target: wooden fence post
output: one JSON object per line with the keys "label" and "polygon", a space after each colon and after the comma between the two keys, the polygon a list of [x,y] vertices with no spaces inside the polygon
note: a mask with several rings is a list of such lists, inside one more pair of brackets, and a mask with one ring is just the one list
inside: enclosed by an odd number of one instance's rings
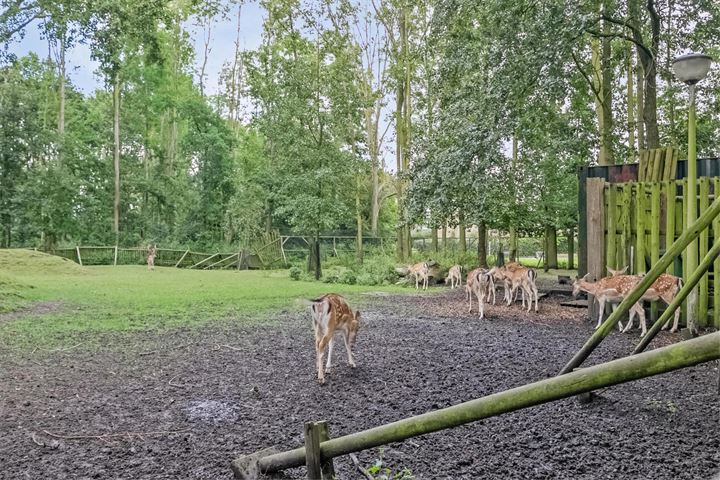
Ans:
{"label": "wooden fence post", "polygon": [[[715,328],[720,328],[720,256],[714,260],[714,278],[713,282],[714,288],[713,315]],[[720,239],[720,216],[713,221],[714,242],[718,242]],[[720,177],[716,177],[714,180],[714,199],[720,198]]]}
{"label": "wooden fence post", "polygon": [[[708,293],[709,289],[709,275],[706,271],[699,283],[698,302],[698,325],[702,327],[708,326],[708,309],[709,297]],[[699,186],[699,215],[701,215],[708,209],[709,203],[709,190],[710,185],[709,178],[705,177],[698,178]],[[709,236],[712,229],[710,225],[708,229],[701,233],[699,239],[699,253],[697,258],[702,258],[707,254],[709,246]]]}
{"label": "wooden fence post", "polygon": [[617,211],[616,188],[614,184],[608,184],[606,192],[607,206],[607,265],[614,269],[618,269],[617,260],[616,234],[617,226]]}
{"label": "wooden fence post", "polygon": [[77,259],[80,266],[84,265],[82,263],[82,261],[80,251],[80,250],[79,246],[76,246],[76,249]]}
{"label": "wooden fence post", "polygon": [[[676,195],[676,184],[675,180],[671,180],[663,185],[666,201],[665,247],[666,252],[671,246],[675,239],[675,217]],[[672,263],[668,268],[667,273],[674,274],[674,266]]]}
{"label": "wooden fence post", "polygon": [[[587,207],[586,221],[587,243],[587,268],[589,275],[595,279],[603,278],[605,269],[605,254],[604,250],[605,240],[604,190],[605,180],[602,178],[587,178],[587,199],[586,203]],[[595,305],[594,296],[588,295],[588,302],[590,318],[594,318],[597,314],[597,308]]]}
{"label": "wooden fence post", "polygon": [[319,422],[309,422],[305,423],[305,447],[307,474],[309,480],[332,480],[334,477],[334,469],[332,459],[324,462],[321,455],[320,443],[329,440],[329,435],[326,421]]}
{"label": "wooden fence post", "polygon": [[113,266],[117,266],[118,251],[118,247],[119,246],[115,245],[114,250],[114,257]]}
{"label": "wooden fence post", "polygon": [[[661,186],[659,181],[655,181],[651,186],[651,214],[650,249],[650,264],[653,265],[659,260],[660,256],[660,186]],[[658,314],[658,305],[656,301],[651,303],[651,320],[656,321]]]}
{"label": "wooden fence post", "polygon": [[645,187],[643,183],[637,183],[636,188],[635,210],[636,212],[636,237],[635,260],[635,274],[646,273],[645,252]]}

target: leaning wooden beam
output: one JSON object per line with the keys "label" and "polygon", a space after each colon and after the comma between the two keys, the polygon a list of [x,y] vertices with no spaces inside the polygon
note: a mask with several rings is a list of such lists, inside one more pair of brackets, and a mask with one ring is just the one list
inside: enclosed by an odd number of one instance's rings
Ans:
{"label": "leaning wooden beam", "polygon": [[188,268],[192,269],[214,258],[219,255],[220,255],[220,253],[216,253],[216,254],[211,255],[191,266]]}
{"label": "leaning wooden beam", "polygon": [[80,247],[78,246],[76,246],[76,250],[77,258],[79,265],[82,266],[82,260],[80,252]]}
{"label": "leaning wooden beam", "polygon": [[[572,396],[585,392],[679,369],[720,358],[720,331],[697,338],[634,356],[630,356],[494,394],[446,408],[323,442],[320,445],[321,458],[326,460],[354,452],[465,424],[486,418]],[[254,477],[247,472],[271,473],[290,468],[306,465],[305,448],[301,447],[290,451],[265,455],[257,454],[237,458],[231,465],[236,477],[247,480]]]}
{"label": "leaning wooden beam", "polygon": [[643,351],[660,330],[665,322],[669,320],[676,310],[707,272],[714,261],[720,254],[720,239],[718,239],[708,253],[704,256],[702,261],[687,281],[680,290],[668,307],[647,332],[633,351],[633,355]]}
{"label": "leaning wooden beam", "polygon": [[660,259],[641,280],[628,296],[622,301],[617,309],[610,315],[559,373],[561,375],[569,373],[582,364],[592,352],[611,331],[620,320],[639,299],[656,279],[685,248],[694,239],[720,214],[720,198],[714,201],[710,207],[694,224],[689,226]]}
{"label": "leaning wooden beam", "polygon": [[[225,257],[218,261],[204,267],[204,269],[209,269],[213,267],[214,266],[227,261],[228,260],[233,258],[239,254],[237,253],[233,253],[235,254],[230,254],[229,256]],[[221,254],[224,255],[229,255],[227,254]]]}
{"label": "leaning wooden beam", "polygon": [[188,250],[186,250],[183,255],[182,255],[180,259],[175,265],[176,268],[180,267],[179,266],[190,251]]}

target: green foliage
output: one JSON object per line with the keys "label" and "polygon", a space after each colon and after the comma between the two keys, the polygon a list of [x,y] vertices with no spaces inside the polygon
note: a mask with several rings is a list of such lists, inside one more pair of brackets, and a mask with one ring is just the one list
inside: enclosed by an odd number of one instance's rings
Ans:
{"label": "green foliage", "polygon": [[294,266],[289,269],[289,277],[293,280],[298,281],[301,279],[302,271],[303,270],[296,266]]}

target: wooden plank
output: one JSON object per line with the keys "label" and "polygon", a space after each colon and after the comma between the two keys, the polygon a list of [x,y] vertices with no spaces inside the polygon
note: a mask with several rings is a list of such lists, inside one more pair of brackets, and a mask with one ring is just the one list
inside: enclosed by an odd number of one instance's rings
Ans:
{"label": "wooden plank", "polygon": [[[331,480],[335,478],[335,474],[333,462],[332,458],[326,459],[321,456],[321,461],[322,459],[321,468],[322,478],[325,479]],[[319,426],[320,441],[321,443],[330,440],[328,425],[326,421],[315,422]]]}
{"label": "wooden plank", "polygon": [[186,250],[179,260],[175,265],[176,268],[180,267],[179,266],[182,262],[186,256],[191,251],[187,250]]}
{"label": "wooden plank", "polygon": [[[665,234],[665,251],[667,251],[675,240],[675,214],[676,200],[675,196],[676,184],[674,180],[672,181],[664,182],[663,189],[666,201]],[[667,273],[674,274],[674,267],[671,263],[667,270]]]}
{"label": "wooden plank", "polygon": [[673,154],[672,165],[670,175],[671,173],[671,180],[676,180],[677,174],[677,167],[679,155],[679,151],[677,148],[673,148]]}
{"label": "wooden plank", "polygon": [[616,189],[615,185],[607,184],[606,192],[606,216],[607,230],[606,239],[607,265],[614,269],[617,269],[616,254],[616,213],[617,209],[616,194]]}
{"label": "wooden plank", "polygon": [[[605,274],[605,268],[604,235],[605,227],[604,202],[603,197],[605,180],[601,178],[587,178],[587,198],[586,202],[587,208],[586,215],[587,247],[587,268],[591,278],[596,279],[602,278]],[[596,307],[597,303],[591,300],[589,301],[590,307],[590,314],[591,318],[597,317]]]}
{"label": "wooden plank", "polygon": [[645,187],[643,183],[638,183],[637,185],[635,199],[636,225],[635,259],[635,274],[645,273],[646,269],[645,264],[645,206]]}
{"label": "wooden plank", "polygon": [[[709,297],[708,293],[709,287],[709,274],[707,271],[702,277],[699,282],[698,313],[698,326],[703,327],[708,326],[707,315],[708,317],[708,303]],[[709,200],[710,182],[708,177],[701,177],[698,179],[699,195],[699,215],[702,215],[709,208]],[[711,227],[700,233],[698,244],[699,248],[698,260],[704,258],[708,251],[709,236]]]}
{"label": "wooden plank", "polygon": [[664,181],[675,180],[671,176],[672,166],[674,151],[674,147],[668,147],[665,151],[664,167],[661,180]]}
{"label": "wooden plank", "polygon": [[652,170],[649,176],[649,181],[654,182],[658,181],[659,179],[661,169],[661,165],[665,150],[658,148],[659,149],[654,149],[653,154],[654,159],[652,166]]}
{"label": "wooden plank", "polygon": [[[654,182],[651,186],[651,204],[650,227],[650,258],[651,266],[655,265],[658,261],[660,257],[660,192],[661,186],[660,182]],[[651,302],[651,318],[654,322],[658,316],[658,309],[657,302]]]}
{"label": "wooden plank", "polygon": [[632,184],[627,183],[623,185],[621,207],[621,213],[622,235],[621,239],[623,256],[622,259],[623,263],[619,267],[631,266],[632,231],[631,214]]}
{"label": "wooden plank", "polygon": [[[713,311],[714,325],[716,328],[720,328],[720,257],[714,260],[713,273],[714,271],[713,280]],[[720,242],[720,216],[713,221],[713,227],[714,243]],[[716,198],[720,197],[720,177],[716,177],[714,180],[714,193]]]}
{"label": "wooden plank", "polygon": [[644,179],[644,171],[646,160],[646,150],[641,150],[639,151],[638,160],[638,182],[643,181]]}
{"label": "wooden plank", "polygon": [[214,254],[205,258],[199,262],[198,262],[188,268],[192,269],[210,260],[219,255],[221,254],[219,253],[215,253],[217,254]]}

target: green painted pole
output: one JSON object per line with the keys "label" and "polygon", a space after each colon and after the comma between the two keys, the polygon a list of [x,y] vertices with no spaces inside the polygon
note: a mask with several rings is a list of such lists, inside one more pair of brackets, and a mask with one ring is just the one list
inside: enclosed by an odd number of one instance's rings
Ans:
{"label": "green painted pole", "polygon": [[720,254],[720,239],[718,239],[711,248],[700,263],[698,267],[690,276],[685,284],[680,290],[668,307],[659,318],[646,333],[634,350],[632,354],[637,354],[643,351],[660,330],[666,321],[668,321],[675,311],[682,303],[692,290],[706,274],[709,268]]}
{"label": "green painted pole", "polygon": [[670,248],[640,281],[625,299],[621,302],[619,306],[594,333],[583,346],[560,372],[560,375],[570,372],[581,365],[598,345],[612,330],[619,321],[640,298],[650,286],[668,266],[681,251],[706,228],[720,212],[720,198],[716,198],[708,210],[695,222],[687,227]]}
{"label": "green painted pole", "polygon": [[[564,375],[543,380],[435,411],[326,441],[320,444],[321,459],[326,460],[354,452],[465,424],[486,418],[553,401],[590,391],[688,367],[720,358],[720,331],[638,355],[631,356],[583,369]],[[238,458],[231,463],[237,478],[251,478],[246,472],[252,471],[264,473],[271,473],[305,464],[305,447],[264,456],[257,454]],[[249,466],[254,460],[258,463]]]}
{"label": "green painted pole", "polygon": [[[688,192],[688,201],[686,207],[687,224],[692,225],[695,221],[697,217],[697,185],[696,162],[696,126],[695,85],[689,85],[689,92],[690,102],[688,116],[688,153],[687,168]],[[687,305],[687,328],[693,333],[697,331],[697,321],[698,291],[695,287],[689,295]],[[698,244],[697,240],[693,240],[688,246],[686,255],[687,269],[688,274],[696,270],[698,262]]]}

